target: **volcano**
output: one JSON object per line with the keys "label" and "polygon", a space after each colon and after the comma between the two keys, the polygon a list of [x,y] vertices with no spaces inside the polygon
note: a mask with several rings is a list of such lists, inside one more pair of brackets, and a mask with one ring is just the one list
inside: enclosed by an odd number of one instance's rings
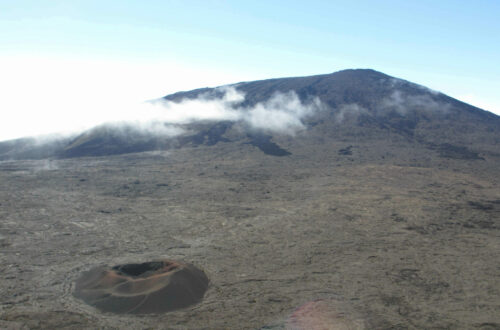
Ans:
{"label": "volcano", "polygon": [[[276,95],[286,95],[293,92],[304,104],[314,98],[322,103],[321,109],[305,115],[300,120],[304,128],[292,140],[282,133],[246,127],[237,121],[217,120],[212,119],[196,120],[180,125],[186,132],[176,137],[160,136],[143,131],[131,125],[118,128],[114,126],[105,125],[94,128],[70,139],[41,143],[29,138],[10,141],[0,143],[0,159],[37,159],[49,157],[64,158],[121,154],[202,146],[213,146],[221,142],[253,145],[268,155],[285,156],[305,151],[300,148],[311,144],[316,147],[337,141],[350,142],[385,141],[400,140],[406,142],[413,149],[425,148],[437,152],[444,157],[480,159],[482,154],[493,152],[498,141],[498,130],[500,126],[500,117],[419,85],[372,70],[345,70],[330,74],[305,77],[284,78],[240,83],[227,86],[233,88],[244,96],[244,100],[231,107],[240,108],[243,113],[253,106],[268,101]],[[163,102],[180,103],[195,99],[214,100],[221,99],[224,95],[220,88],[204,88],[168,95],[154,102],[159,103]]]}
{"label": "volcano", "polygon": [[[498,265],[500,226],[500,117],[419,85],[371,70],[347,70],[319,76],[272,79],[180,92],[150,102],[181,115],[188,105],[207,105],[186,120],[161,123],[169,134],[155,134],[134,125],[102,125],[70,138],[48,141],[27,138],[0,143],[0,261],[0,328],[102,328],[273,329],[295,328],[416,329],[500,329],[500,281]],[[198,291],[195,281],[159,270],[164,260],[181,260],[204,274]]]}

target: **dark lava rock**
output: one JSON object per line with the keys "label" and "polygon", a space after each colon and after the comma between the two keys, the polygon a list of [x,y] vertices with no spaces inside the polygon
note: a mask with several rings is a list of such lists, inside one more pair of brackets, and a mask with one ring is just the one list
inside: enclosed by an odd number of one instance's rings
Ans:
{"label": "dark lava rock", "polygon": [[291,155],[291,153],[285,149],[281,148],[280,146],[270,140],[273,137],[266,135],[247,135],[250,139],[249,145],[250,144],[258,148],[263,152],[268,155],[277,156],[279,157]]}
{"label": "dark lava rock", "polygon": [[458,146],[447,143],[437,145],[431,145],[431,149],[437,149],[439,152],[441,157],[446,158],[458,159],[471,160],[484,160],[484,158],[480,156],[477,152],[472,151],[467,148],[463,146]]}
{"label": "dark lava rock", "polygon": [[341,155],[352,155],[352,146],[348,146],[348,147],[338,150],[338,154]]}

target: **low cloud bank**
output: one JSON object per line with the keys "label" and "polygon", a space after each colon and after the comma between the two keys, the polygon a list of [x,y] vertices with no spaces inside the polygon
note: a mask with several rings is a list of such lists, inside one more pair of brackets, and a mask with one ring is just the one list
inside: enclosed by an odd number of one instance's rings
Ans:
{"label": "low cloud bank", "polygon": [[430,114],[444,114],[449,113],[452,107],[449,103],[442,102],[435,99],[434,97],[440,94],[436,92],[428,94],[412,95],[398,89],[395,89],[389,96],[384,98],[370,109],[356,103],[352,103],[342,104],[335,109],[334,119],[339,124],[344,122],[350,118],[356,118],[361,115],[380,116],[384,116],[395,112],[396,113],[402,116],[406,116],[415,111]]}
{"label": "low cloud bank", "polygon": [[231,86],[220,87],[216,92],[222,92],[223,97],[215,99],[208,94],[203,94],[195,99],[186,99],[178,103],[167,101],[155,102],[144,106],[153,108],[148,111],[156,115],[146,120],[138,121],[138,127],[145,129],[150,129],[148,125],[152,123],[164,123],[164,127],[172,127],[171,125],[187,124],[199,121],[227,121],[240,122],[254,130],[259,130],[267,132],[274,132],[293,135],[298,131],[305,128],[302,120],[323,107],[319,98],[314,98],[307,102],[302,102],[295,92],[291,91],[287,93],[276,93],[267,100],[256,104],[250,107],[241,105],[245,102],[245,95]]}
{"label": "low cloud bank", "polygon": [[[65,111],[61,111],[58,118],[50,122],[63,122],[66,126],[57,126],[52,132],[60,134],[37,139],[42,143],[64,136],[73,136],[94,127],[105,126],[126,132],[132,130],[157,136],[172,137],[186,133],[187,128],[183,125],[206,121],[230,121],[239,123],[243,127],[256,131],[293,135],[305,128],[304,119],[326,108],[318,97],[311,97],[305,101],[300,99],[294,91],[274,94],[268,99],[248,107],[244,93],[233,86],[228,85],[200,95],[194,99],[185,98],[179,102],[160,100],[135,104],[128,101],[126,95],[121,99],[102,98],[98,100],[83,96],[69,104],[64,103]],[[396,88],[389,96],[383,99],[371,109],[355,103],[341,105],[334,109],[334,120],[338,123],[363,115],[383,115],[394,112],[405,116],[413,111],[435,112],[446,113],[452,106],[438,100],[434,94],[426,93],[414,96]],[[29,120],[30,123],[42,125],[43,121]],[[43,117],[43,108],[40,113]]]}
{"label": "low cloud bank", "polygon": [[[65,105],[66,110],[51,122],[55,125],[48,127],[40,127],[37,134],[32,134],[36,139],[36,143],[43,144],[63,138],[72,137],[94,128],[105,127],[126,133],[130,130],[144,134],[151,134],[157,136],[171,137],[180,135],[186,132],[185,124],[206,121],[227,121],[238,122],[249,129],[293,135],[304,127],[302,120],[322,107],[319,98],[313,98],[306,102],[302,102],[295,92],[291,91],[287,93],[276,93],[267,100],[251,106],[244,106],[245,100],[245,94],[232,86],[217,87],[212,93],[205,93],[194,99],[185,99],[180,102],[161,100],[150,102],[135,103],[127,101],[127,95],[122,99],[101,98],[97,100],[93,100],[84,96],[77,100]],[[45,121],[40,120],[38,125],[44,125]],[[215,99],[214,95],[220,96]],[[29,122],[36,125],[36,122]]]}

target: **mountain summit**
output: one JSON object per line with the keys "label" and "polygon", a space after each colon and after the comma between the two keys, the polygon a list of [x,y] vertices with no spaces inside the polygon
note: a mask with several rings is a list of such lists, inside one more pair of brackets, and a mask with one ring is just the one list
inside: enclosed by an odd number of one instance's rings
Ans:
{"label": "mountain summit", "polygon": [[[177,134],[157,134],[132,126],[119,127],[102,125],[73,138],[44,144],[36,143],[31,139],[21,139],[0,143],[0,159],[99,156],[147,151],[203,146],[211,147],[220,143],[236,143],[244,148],[256,147],[266,154],[276,156],[287,156],[308,150],[307,145],[316,146],[341,141],[352,143],[400,140],[410,144],[412,148],[428,148],[450,157],[472,159],[481,159],[484,155],[494,151],[499,141],[500,117],[419,85],[369,69],[342,70],[329,74],[304,77],[281,78],[239,83],[215,88],[205,88],[171,94],[152,102],[158,105],[165,105],[165,112],[172,111],[172,107],[192,102],[190,109],[197,107],[196,113],[185,115],[189,118],[165,124],[177,128]],[[207,115],[210,105],[217,109],[224,108],[223,113],[215,116]]]}

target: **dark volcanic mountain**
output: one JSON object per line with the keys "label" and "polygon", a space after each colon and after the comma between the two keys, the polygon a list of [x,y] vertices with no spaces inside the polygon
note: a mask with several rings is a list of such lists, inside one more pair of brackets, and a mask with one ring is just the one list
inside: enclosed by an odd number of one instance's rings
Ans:
{"label": "dark volcanic mountain", "polygon": [[[499,144],[500,117],[421,86],[371,70],[344,70],[332,74],[304,77],[284,78],[240,83],[229,86],[244,94],[244,100],[231,106],[243,112],[258,104],[262,104],[278,94],[295,93],[302,102],[306,103],[317,97],[321,102],[321,110],[304,115],[300,120],[305,126],[292,138],[283,133],[253,128],[238,121],[215,120],[193,121],[178,126],[185,129],[185,133],[175,137],[158,136],[131,126],[126,127],[100,126],[73,138],[49,143],[40,143],[28,138],[0,143],[0,159],[21,159],[54,157],[61,158],[89,156],[100,156],[205,145],[211,146],[221,142],[253,145],[269,155],[286,156],[298,151],[299,146],[325,144],[335,141],[353,142],[402,140],[411,143],[413,147],[423,147],[437,152],[446,157],[480,159],[483,155],[494,151],[490,146]],[[205,88],[196,90],[171,94],[155,102],[167,102],[180,103],[191,99],[216,100],[224,96],[224,90],[220,88]]]}

